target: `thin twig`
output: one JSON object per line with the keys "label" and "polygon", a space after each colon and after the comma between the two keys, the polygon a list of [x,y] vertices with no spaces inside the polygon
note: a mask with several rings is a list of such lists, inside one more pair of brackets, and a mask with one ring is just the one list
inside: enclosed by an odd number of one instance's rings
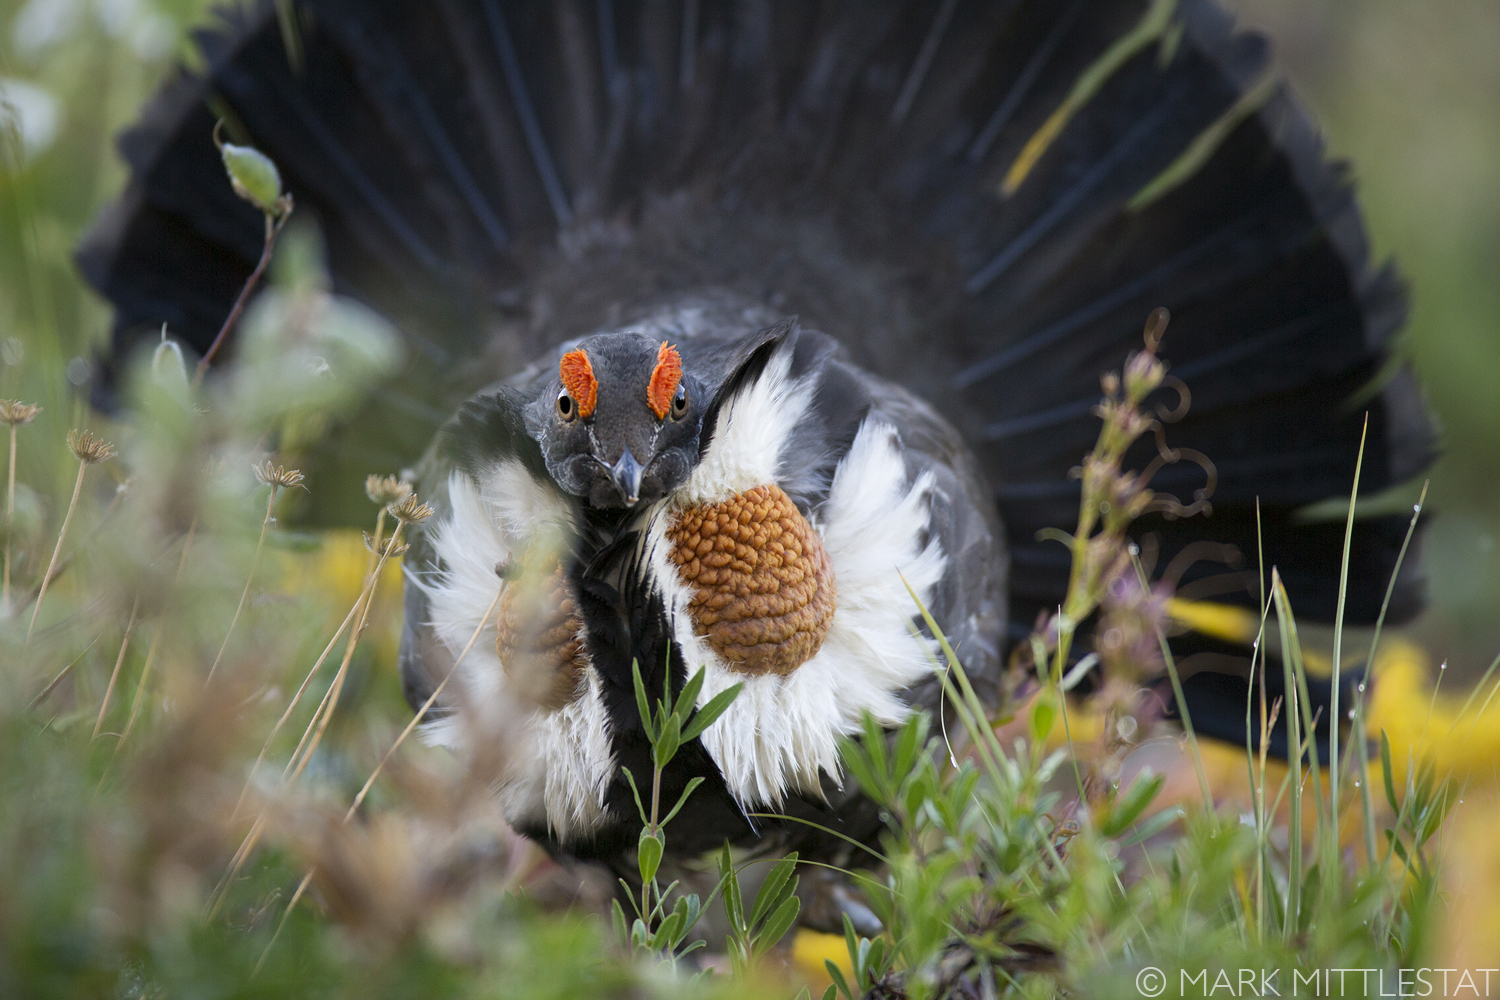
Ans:
{"label": "thin twig", "polygon": [[71,519],[76,508],[88,463],[80,459],[79,469],[71,499],[65,515],[53,553],[33,607],[33,611],[23,645],[23,652],[28,648],[41,605],[60,555]]}
{"label": "thin twig", "polygon": [[216,337],[196,368],[193,383],[195,389],[200,385],[214,357],[229,334],[237,324],[248,300],[262,277],[272,257],[276,238],[291,213],[289,205],[285,212],[276,219],[269,215],[264,216],[266,233],[262,253],[255,268],[247,279]]}

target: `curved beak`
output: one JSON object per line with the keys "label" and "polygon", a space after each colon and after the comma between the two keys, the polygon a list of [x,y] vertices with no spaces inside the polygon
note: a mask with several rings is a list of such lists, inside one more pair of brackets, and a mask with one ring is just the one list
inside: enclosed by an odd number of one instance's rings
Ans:
{"label": "curved beak", "polygon": [[644,469],[635,458],[630,449],[626,447],[615,464],[608,468],[611,478],[623,497],[627,507],[632,506],[639,501],[640,486]]}

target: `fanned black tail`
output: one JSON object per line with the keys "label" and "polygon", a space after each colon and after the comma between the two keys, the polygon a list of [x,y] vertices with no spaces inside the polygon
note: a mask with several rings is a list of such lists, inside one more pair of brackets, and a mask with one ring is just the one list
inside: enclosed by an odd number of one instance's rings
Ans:
{"label": "fanned black tail", "polygon": [[[294,67],[269,3],[202,37],[207,72],[171,83],[122,142],[134,179],[79,253],[84,274],[117,305],[116,352],[161,324],[201,351],[212,338],[260,251],[260,222],[225,184],[210,135],[217,118],[276,158],[300,207],[322,227],[336,284],[394,317],[412,344],[410,369],[329,445],[318,472],[326,478],[409,462],[456,399],[565,337],[617,322],[672,292],[727,286],[840,337],[861,364],[929,398],[968,438],[994,488],[1011,544],[1012,631],[1024,632],[1066,589],[1067,552],[1035,533],[1075,522],[1079,487],[1067,475],[1095,438],[1099,373],[1120,366],[1153,306],[1173,311],[1163,352],[1193,396],[1187,417],[1169,428],[1170,443],[1209,455],[1218,475],[1212,517],[1141,522],[1161,566],[1205,538],[1237,547],[1240,563],[1197,562],[1182,575],[1183,593],[1241,602],[1258,597],[1257,550],[1281,572],[1299,615],[1333,615],[1343,525],[1303,522],[1299,508],[1349,491],[1365,416],[1363,495],[1413,477],[1432,460],[1436,438],[1410,371],[1389,354],[1405,298],[1392,269],[1371,270],[1359,213],[1341,168],[1324,163],[1316,132],[1269,69],[1264,40],[1238,33],[1212,0],[943,0],[939,3],[662,0],[298,1],[301,64]],[[1361,519],[1354,532],[1347,619],[1367,623],[1377,614],[1406,524],[1402,517]],[[1164,468],[1154,484],[1191,503],[1204,471],[1190,462]],[[1408,618],[1421,604],[1415,558],[1397,583],[1389,620]]]}

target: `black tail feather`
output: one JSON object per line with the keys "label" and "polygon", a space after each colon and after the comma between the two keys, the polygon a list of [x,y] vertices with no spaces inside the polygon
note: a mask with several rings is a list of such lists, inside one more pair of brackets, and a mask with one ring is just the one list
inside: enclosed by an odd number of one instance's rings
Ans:
{"label": "black tail feather", "polygon": [[[1270,79],[1265,41],[1239,33],[1212,0],[1152,0],[766,3],[755,0],[494,0],[372,3],[304,0],[302,67],[291,67],[269,2],[202,37],[206,74],[172,82],[122,142],[134,179],[79,253],[85,276],[117,304],[116,352],[161,326],[202,351],[259,254],[260,221],[225,185],[209,133],[219,113],[278,161],[299,207],[322,227],[336,287],[388,313],[415,348],[399,392],[439,411],[567,336],[619,321],[652,297],[715,284],[747,293],[842,339],[860,364],[905,384],[936,404],[976,449],[1011,536],[1016,624],[1062,600],[1066,553],[1034,541],[1037,529],[1074,523],[1078,489],[1066,476],[1094,441],[1099,373],[1120,365],[1154,306],[1174,312],[1162,352],[1193,394],[1187,417],[1167,428],[1167,443],[1207,454],[1219,474],[1212,517],[1143,523],[1163,561],[1205,537],[1237,545],[1253,570],[1257,499],[1265,563],[1280,569],[1300,615],[1331,617],[1343,531],[1299,522],[1298,507],[1348,493],[1367,413],[1362,494],[1414,477],[1432,460],[1436,437],[1410,372],[1390,355],[1406,297],[1393,271],[1373,269],[1350,185],[1287,90]],[[1378,611],[1400,536],[1395,522],[1372,518],[1355,530],[1348,619],[1368,622]],[[414,456],[427,432],[397,423],[380,401],[327,444],[322,475],[355,475],[352,439],[380,435],[383,454]],[[1188,502],[1204,472],[1186,463],[1164,468],[1156,484]],[[1393,621],[1420,607],[1420,580],[1410,561],[1392,600]],[[1209,593],[1206,564],[1182,581]]]}

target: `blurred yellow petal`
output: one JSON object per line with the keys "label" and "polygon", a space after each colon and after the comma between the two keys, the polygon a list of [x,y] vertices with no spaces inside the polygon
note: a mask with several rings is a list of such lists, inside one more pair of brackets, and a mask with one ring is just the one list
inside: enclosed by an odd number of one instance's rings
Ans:
{"label": "blurred yellow petal", "polygon": [[846,941],[843,936],[823,933],[800,927],[795,934],[792,947],[792,961],[794,966],[806,979],[813,995],[819,995],[832,981],[824,965],[825,960],[833,962],[852,983],[853,968],[850,962]]}

